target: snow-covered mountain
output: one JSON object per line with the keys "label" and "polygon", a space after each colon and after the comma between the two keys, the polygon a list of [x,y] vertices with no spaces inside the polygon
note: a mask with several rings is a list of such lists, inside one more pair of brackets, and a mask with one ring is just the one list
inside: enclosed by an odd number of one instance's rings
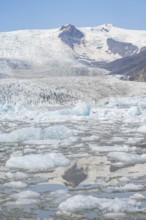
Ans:
{"label": "snow-covered mountain", "polygon": [[28,30],[0,33],[0,78],[7,77],[20,77],[24,78],[35,77],[58,76],[83,75],[97,75],[101,73],[106,73],[110,71],[116,74],[125,74],[120,69],[119,73],[115,66],[120,64],[114,63],[114,71],[113,70],[112,65],[108,65],[119,59],[124,59],[135,56],[145,50],[146,50],[146,31],[128,30],[116,27],[111,24],[106,24],[96,27],[91,27],[77,28],[70,24],[69,24],[57,29],[49,30]]}

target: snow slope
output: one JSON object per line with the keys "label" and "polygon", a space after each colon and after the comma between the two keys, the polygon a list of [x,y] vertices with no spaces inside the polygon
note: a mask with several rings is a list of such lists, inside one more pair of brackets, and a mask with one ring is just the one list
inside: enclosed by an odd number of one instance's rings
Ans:
{"label": "snow slope", "polygon": [[[144,50],[146,45],[146,31],[128,30],[119,28],[110,24],[106,24],[96,27],[77,28],[71,25],[67,25],[57,29],[47,30],[26,30],[0,33],[0,40],[1,44],[0,51],[0,77],[4,74],[8,76],[21,77],[30,77],[54,75],[97,75],[101,70],[97,68],[101,62],[108,62],[113,61],[126,55],[129,48],[133,54],[137,53],[141,50]],[[62,34],[64,38],[60,38],[61,34]]]}

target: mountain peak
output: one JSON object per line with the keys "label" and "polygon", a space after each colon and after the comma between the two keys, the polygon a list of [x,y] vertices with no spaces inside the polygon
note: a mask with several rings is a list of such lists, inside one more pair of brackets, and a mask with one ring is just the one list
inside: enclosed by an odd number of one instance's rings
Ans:
{"label": "mountain peak", "polygon": [[65,24],[67,25],[63,25],[60,29],[61,31],[75,29],[76,27],[74,25],[70,24]]}
{"label": "mountain peak", "polygon": [[100,29],[100,30],[109,32],[111,29],[117,27],[115,25],[108,23],[106,24],[104,24],[97,27]]}
{"label": "mountain peak", "polygon": [[81,40],[84,36],[84,34],[74,26],[72,24],[68,24],[66,25],[61,27],[61,33],[59,34],[59,38],[70,47],[73,49],[75,44],[78,44],[78,46],[81,42]]}

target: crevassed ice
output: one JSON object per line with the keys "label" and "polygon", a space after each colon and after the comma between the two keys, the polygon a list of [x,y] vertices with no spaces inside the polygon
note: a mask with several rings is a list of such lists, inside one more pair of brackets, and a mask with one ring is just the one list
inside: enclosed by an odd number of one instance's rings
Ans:
{"label": "crevassed ice", "polygon": [[70,160],[68,160],[65,156],[60,153],[51,153],[47,154],[33,154],[22,156],[17,155],[15,156],[11,156],[11,157],[6,163],[6,167],[13,168],[21,169],[25,170],[34,171],[46,171],[50,169],[62,166],[66,166],[70,164]]}
{"label": "crevassed ice", "polygon": [[0,142],[22,142],[32,140],[39,140],[56,139],[62,139],[71,138],[69,137],[73,136],[73,132],[71,130],[64,126],[51,126],[53,127],[43,128],[38,128],[30,127],[19,129],[16,130],[10,133],[6,133],[0,134]]}

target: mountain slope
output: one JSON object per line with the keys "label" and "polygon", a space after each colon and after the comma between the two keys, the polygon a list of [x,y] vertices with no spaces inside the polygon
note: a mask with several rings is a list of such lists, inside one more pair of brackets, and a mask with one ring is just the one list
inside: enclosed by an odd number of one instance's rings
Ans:
{"label": "mountain slope", "polygon": [[57,29],[49,30],[29,30],[9,32],[0,33],[0,40],[1,44],[0,53],[0,70],[1,76],[26,78],[31,77],[61,76],[97,75],[101,73],[106,73],[108,72],[103,65],[128,56],[133,56],[146,49],[146,31],[127,30],[116,27],[110,24],[103,25],[96,27],[92,27],[78,28],[69,24]]}
{"label": "mountain slope", "polygon": [[111,73],[112,74],[117,75],[121,75],[121,78],[126,79],[137,81],[146,81],[146,50],[144,50],[137,54],[132,56],[130,56],[116,60],[112,62],[105,65],[104,68],[107,68]]}

